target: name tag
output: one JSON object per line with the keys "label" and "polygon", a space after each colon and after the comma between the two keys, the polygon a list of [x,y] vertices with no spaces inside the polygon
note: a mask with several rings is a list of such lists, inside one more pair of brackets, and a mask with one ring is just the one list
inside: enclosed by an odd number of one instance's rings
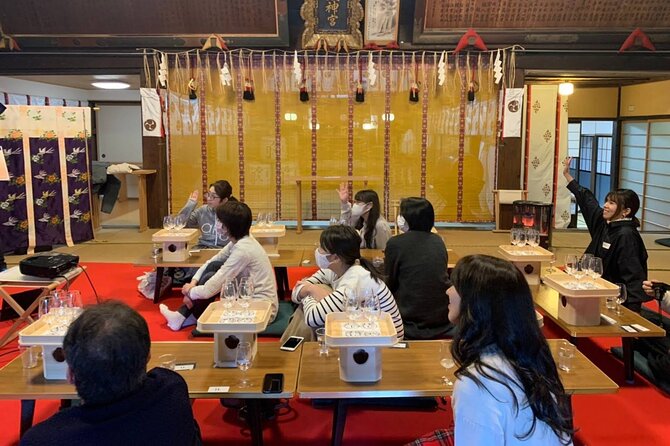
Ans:
{"label": "name tag", "polygon": [[602,248],[607,249],[609,249],[611,245],[610,243],[604,242],[602,244]]}

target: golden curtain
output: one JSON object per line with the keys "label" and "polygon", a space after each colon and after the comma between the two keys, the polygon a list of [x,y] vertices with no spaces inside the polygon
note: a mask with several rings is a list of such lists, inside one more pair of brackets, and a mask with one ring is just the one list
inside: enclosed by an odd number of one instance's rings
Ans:
{"label": "golden curtain", "polygon": [[[438,83],[438,53],[359,53],[332,55],[298,54],[297,63],[294,53],[235,51],[210,55],[202,53],[171,55],[168,82],[168,127],[171,211],[175,212],[183,205],[192,189],[203,191],[214,181],[225,178],[232,184],[235,196],[244,200],[256,212],[276,211],[278,220],[296,219],[295,177],[349,175],[370,177],[368,187],[377,191],[386,214],[391,216],[390,202],[409,196],[424,196],[434,204],[437,222],[492,222],[492,196],[495,168],[498,92],[488,65],[489,53],[480,56],[448,55],[443,86]],[[340,211],[335,183],[319,182],[314,186],[303,183],[303,214],[306,219],[326,220]],[[242,98],[245,85],[253,84],[255,98],[252,102]],[[410,102],[408,92],[415,82],[419,88],[419,102]],[[365,92],[364,102],[355,102],[355,90],[360,80]],[[221,68],[228,66],[232,79],[230,85],[223,85]],[[309,100],[301,103],[298,95],[301,84],[307,89]],[[189,82],[192,78],[197,98],[189,99]],[[476,89],[474,101],[468,100],[468,89]],[[362,188],[362,182],[352,184],[354,191]],[[370,74],[377,75],[373,85]]]}

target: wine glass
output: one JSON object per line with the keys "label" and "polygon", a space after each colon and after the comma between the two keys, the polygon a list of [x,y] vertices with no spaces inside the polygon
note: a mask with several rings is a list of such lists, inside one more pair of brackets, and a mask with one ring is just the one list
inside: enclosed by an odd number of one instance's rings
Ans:
{"label": "wine glass", "polygon": [[246,277],[240,280],[240,283],[238,288],[240,301],[240,306],[245,309],[245,315],[250,315],[248,310],[250,303],[251,298],[253,297],[254,289],[253,281],[250,278]]}
{"label": "wine glass", "polygon": [[598,278],[602,277],[603,272],[603,268],[602,259],[598,257],[592,257],[590,260],[590,274],[593,280],[595,287],[595,283]]}
{"label": "wine glass", "polygon": [[176,230],[180,230],[184,228],[186,224],[186,217],[183,215],[179,214],[174,217],[174,227]]}
{"label": "wine glass", "polygon": [[235,279],[226,279],[222,287],[221,296],[223,303],[224,308],[229,309],[233,307],[238,295],[237,294],[237,284]]}
{"label": "wine glass", "polygon": [[163,217],[163,228],[169,231],[173,230],[175,226],[174,216],[168,215]]}
{"label": "wine glass", "polygon": [[618,294],[616,298],[616,307],[615,311],[617,315],[621,315],[622,313],[620,306],[627,300],[627,289],[625,284],[621,283],[617,283],[616,285],[618,288]]}
{"label": "wine glass", "polygon": [[566,255],[565,260],[565,271],[572,277],[576,268],[577,260],[577,256],[575,255]]}
{"label": "wine glass", "polygon": [[526,246],[527,242],[526,232],[524,228],[519,228],[517,232],[517,246],[522,247]]}
{"label": "wine glass", "polygon": [[519,241],[518,235],[519,229],[517,228],[512,228],[510,231],[510,244],[513,246],[517,246],[518,244],[518,239]]}
{"label": "wine glass", "polygon": [[267,212],[265,215],[265,221],[267,226],[269,227],[273,226],[274,222],[274,216],[273,212]]}
{"label": "wine glass", "polygon": [[[450,343],[446,342],[442,342],[439,349],[440,361],[440,365],[445,368],[445,372],[455,366],[455,363],[452,356],[450,347]],[[449,377],[446,374],[441,377],[443,382],[446,386],[451,386],[454,384]]]}
{"label": "wine glass", "polygon": [[577,260],[573,271],[573,276],[577,281],[577,288],[581,288],[581,281],[584,277],[586,274],[585,266],[583,262],[581,260]]}
{"label": "wine glass", "polygon": [[339,224],[339,217],[334,215],[331,215],[329,222],[329,226],[333,226]]}
{"label": "wine glass", "polygon": [[344,292],[345,296],[345,309],[348,319],[353,322],[359,318],[360,314],[360,306],[359,297],[354,290],[348,290]]}
{"label": "wine glass", "polygon": [[377,295],[372,288],[367,288],[362,291],[361,298],[361,304],[364,316],[368,321],[372,322],[378,320],[380,315],[380,304],[379,299]]}
{"label": "wine glass", "polygon": [[539,232],[534,229],[530,228],[526,230],[526,234],[527,244],[532,247],[537,247],[539,244]]}
{"label": "wine glass", "polygon": [[259,212],[257,218],[257,225],[259,228],[265,226],[265,215],[263,212]]}
{"label": "wine glass", "polygon": [[556,257],[553,253],[552,256],[550,260],[550,266],[548,270],[546,271],[550,274],[552,274],[556,271],[554,267],[555,266],[556,258]]}
{"label": "wine glass", "polygon": [[251,367],[252,363],[252,350],[250,342],[242,342],[237,346],[236,359],[236,364],[239,369],[242,373],[242,376],[238,384],[238,388],[247,388],[251,386],[251,384],[247,378],[246,371]]}

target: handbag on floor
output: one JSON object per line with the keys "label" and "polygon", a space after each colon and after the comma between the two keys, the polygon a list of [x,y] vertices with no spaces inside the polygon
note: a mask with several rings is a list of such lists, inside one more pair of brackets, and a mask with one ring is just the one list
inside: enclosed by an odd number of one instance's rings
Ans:
{"label": "handbag on floor", "polygon": [[[145,297],[153,301],[154,297],[156,278],[156,270],[146,272],[141,276],[137,276],[138,284],[138,291]],[[172,282],[172,279],[168,276],[164,274],[162,280],[159,297],[163,295]]]}

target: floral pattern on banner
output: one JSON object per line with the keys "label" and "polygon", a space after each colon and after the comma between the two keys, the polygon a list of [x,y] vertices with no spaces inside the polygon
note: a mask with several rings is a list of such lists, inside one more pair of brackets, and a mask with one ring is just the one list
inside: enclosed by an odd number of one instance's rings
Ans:
{"label": "floral pattern on banner", "polygon": [[2,147],[10,178],[9,182],[0,181],[0,236],[3,251],[9,252],[28,245],[28,222],[26,200],[26,180],[23,156],[23,136],[19,130],[12,130],[8,137],[0,139],[0,147]]}
{"label": "floral pattern on banner", "polygon": [[76,107],[42,106],[26,106],[18,105],[8,107],[0,124],[0,142],[8,167],[10,182],[0,182],[0,239],[3,252],[32,252],[35,247],[75,243],[93,239],[91,215],[89,163],[86,138],[90,137],[90,110]]}

